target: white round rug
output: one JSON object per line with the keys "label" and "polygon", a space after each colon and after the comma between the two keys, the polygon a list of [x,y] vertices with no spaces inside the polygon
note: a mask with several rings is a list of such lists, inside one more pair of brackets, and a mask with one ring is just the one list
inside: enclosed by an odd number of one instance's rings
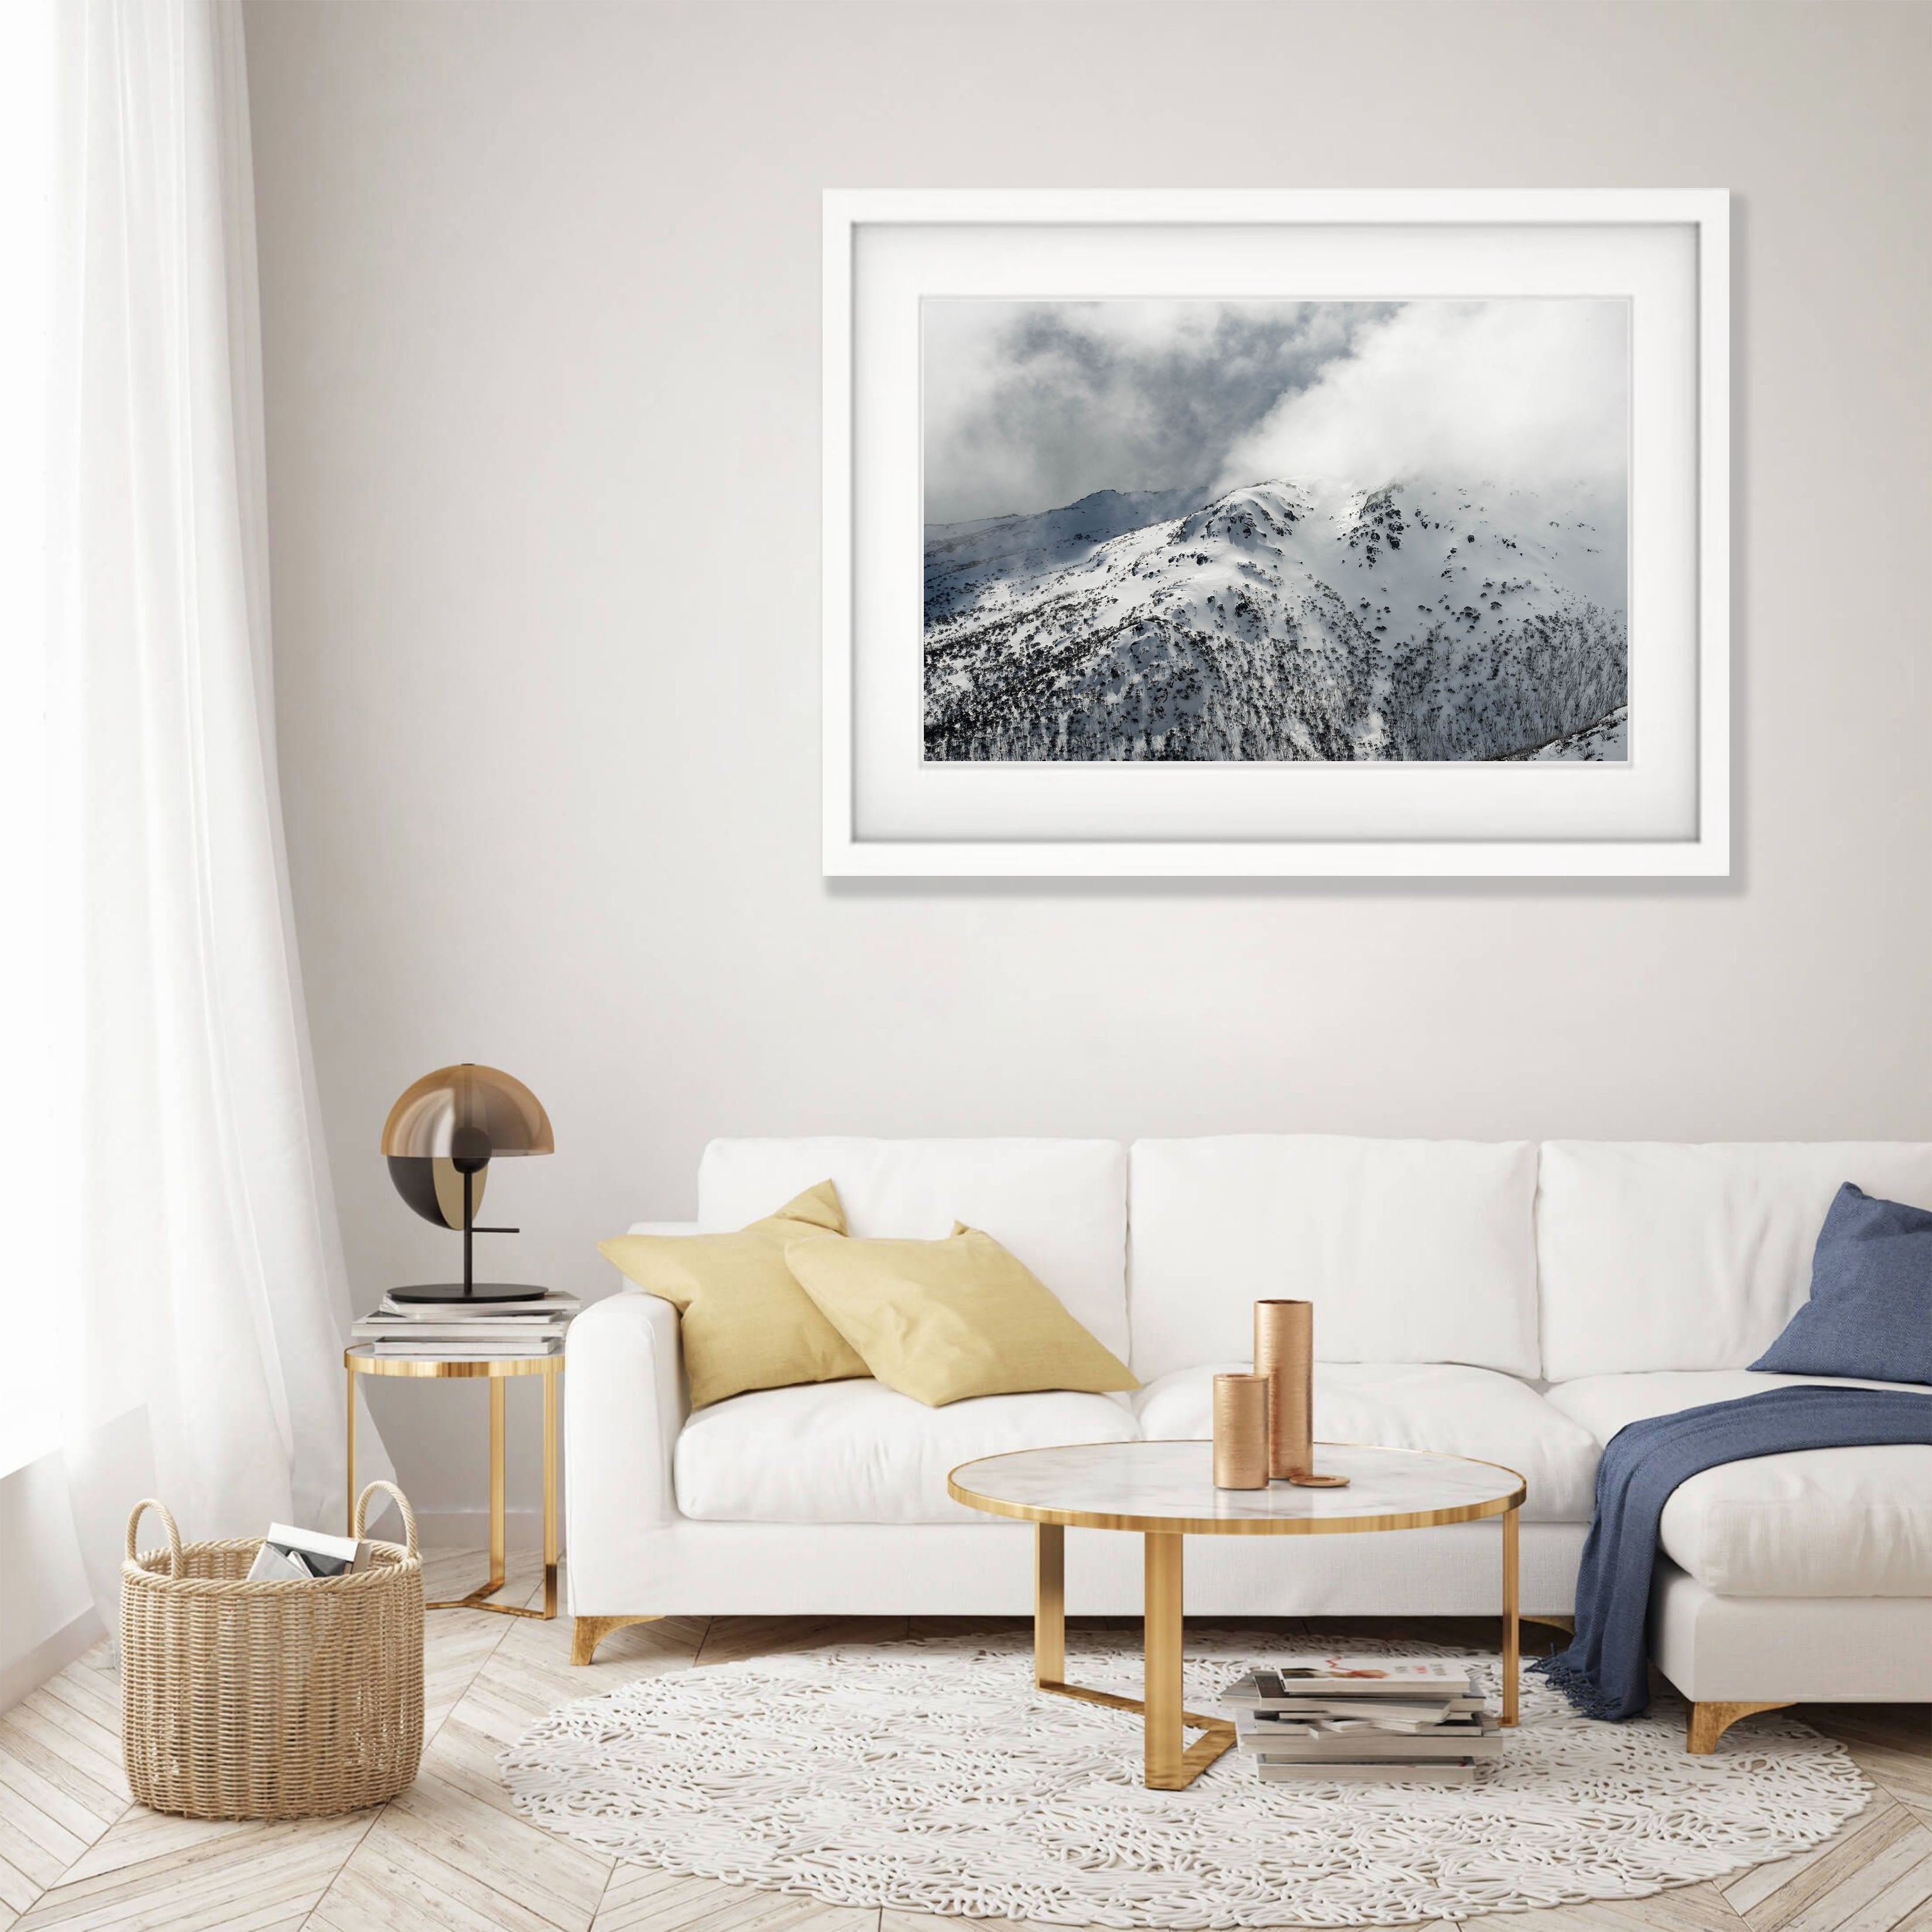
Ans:
{"label": "white round rug", "polygon": [[[1266,1784],[1234,1750],[1179,1793],[1144,1788],[1138,1718],[1035,1690],[1028,1640],[1020,1636],[854,1646],[652,1676],[555,1712],[502,1756],[506,1779],[520,1808],[536,1821],[603,1852],[688,1874],[812,1895],[841,1905],[1065,1924],[1175,1928],[1393,1924],[1640,1895],[1730,1874],[1817,1845],[1866,1804],[1869,1787],[1841,1746],[1791,1720],[1760,1719],[1706,1758],[1685,1754],[1681,1707],[1617,1725],[1581,1719],[1539,1676],[1522,1678],[1522,1727],[1509,1734],[1504,1760],[1471,1786]],[[1321,1642],[1251,1633],[1190,1637],[1185,1683],[1189,1708],[1209,1712],[1230,1678]],[[1138,1635],[1070,1632],[1068,1669],[1073,1682],[1136,1696],[1141,1688]],[[1499,1671],[1492,1654],[1356,1640],[1348,1655],[1433,1654],[1469,1660],[1494,1696]]]}

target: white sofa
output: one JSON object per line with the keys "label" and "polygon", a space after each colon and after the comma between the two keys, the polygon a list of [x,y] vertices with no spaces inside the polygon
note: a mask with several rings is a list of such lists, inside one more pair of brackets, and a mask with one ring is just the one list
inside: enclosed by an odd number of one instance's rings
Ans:
{"label": "white sofa", "polygon": [[[1033,1602],[1028,1527],[968,1510],[946,1496],[947,1471],[974,1456],[1048,1443],[1207,1436],[1212,1375],[1246,1362],[1252,1300],[1288,1294],[1316,1302],[1317,1436],[1457,1452],[1508,1465],[1527,1480],[1521,1532],[1522,1610],[1529,1616],[1568,1613],[1602,1447],[1626,1421],[1799,1379],[1745,1371],[1806,1297],[1816,1233],[1839,1184],[1932,1208],[1932,1144],[1489,1143],[1252,1136],[1162,1141],[804,1139],[715,1141],[702,1159],[695,1224],[638,1224],[638,1232],[735,1229],[831,1176],[856,1237],[938,1237],[960,1218],[1005,1243],[1142,1379],[1130,1396],[1056,1393],[982,1399],[932,1410],[868,1380],[756,1392],[690,1412],[673,1307],[633,1290],[592,1305],[569,1329],[566,1418],[568,1588],[580,1662],[616,1624],[663,1613],[1024,1613]],[[1664,1515],[1652,1652],[1664,1673],[1696,1706],[1706,1743],[1740,1709],[1802,1700],[1932,1700],[1932,1446],[1786,1454],[1706,1472],[1681,1487]],[[1189,1550],[1186,1609],[1194,1615],[1481,1614],[1498,1610],[1500,1530],[1494,1522],[1366,1537],[1196,1538]],[[1142,1600],[1139,1538],[1098,1532],[1068,1538],[1066,1596],[1072,1613],[1137,1613]]]}

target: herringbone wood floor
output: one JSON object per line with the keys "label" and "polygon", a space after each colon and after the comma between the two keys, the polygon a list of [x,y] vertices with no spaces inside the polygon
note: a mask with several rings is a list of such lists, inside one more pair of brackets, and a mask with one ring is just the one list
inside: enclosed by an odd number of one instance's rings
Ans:
{"label": "herringbone wood floor", "polygon": [[[0,1932],[112,1927],[239,1932],[387,1932],[437,1926],[460,1932],[945,1932],[945,1921],[844,1908],[611,1863],[519,1819],[496,1775],[496,1750],[551,1707],[634,1677],[750,1655],[903,1633],[907,1620],[716,1618],[629,1628],[607,1640],[592,1670],[568,1666],[569,1626],[446,1610],[428,1618],[427,1745],[418,1782],[386,1807],[335,1820],[289,1824],[203,1823],[160,1817],[130,1804],[118,1760],[118,1688],[102,1650],[80,1661],[0,1719]],[[1507,1925],[1539,1932],[1932,1932],[1932,1715],[1923,1707],[1808,1708],[1801,1714],[1846,1742],[1878,1788],[1870,1804],[1831,1844],[1805,1857],[1634,1902],[1512,1916]],[[1494,1626],[1434,1623],[1353,1626],[1441,1640],[1494,1642]],[[479,1573],[476,1558],[440,1554],[430,1558],[430,1594],[453,1594]]]}

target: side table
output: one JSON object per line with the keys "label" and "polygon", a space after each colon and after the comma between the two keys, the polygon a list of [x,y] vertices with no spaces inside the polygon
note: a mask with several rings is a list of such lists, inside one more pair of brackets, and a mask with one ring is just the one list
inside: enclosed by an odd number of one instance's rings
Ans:
{"label": "side table", "polygon": [[[461,1607],[542,1620],[554,1619],[558,1610],[558,1538],[556,1507],[559,1401],[565,1358],[562,1352],[537,1357],[478,1359],[381,1357],[366,1343],[345,1349],[347,1493],[351,1524],[356,1493],[356,1376],[369,1376],[427,1378],[488,1378],[489,1386],[489,1576],[485,1582],[464,1598],[426,1603],[425,1609]],[[506,1579],[506,1396],[508,1378],[530,1375],[543,1377],[543,1517],[544,1600],[541,1611],[486,1600],[503,1587]]]}

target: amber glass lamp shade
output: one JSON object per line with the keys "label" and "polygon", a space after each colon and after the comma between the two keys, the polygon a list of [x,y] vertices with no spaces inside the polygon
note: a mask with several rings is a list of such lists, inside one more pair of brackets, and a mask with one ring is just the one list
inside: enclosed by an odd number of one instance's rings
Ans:
{"label": "amber glass lamp shade", "polygon": [[551,1124],[542,1104],[526,1084],[502,1070],[476,1063],[442,1068],[413,1082],[393,1104],[382,1133],[382,1151],[386,1156],[484,1161],[499,1156],[549,1154],[555,1150]]}
{"label": "amber glass lamp shade", "polygon": [[474,1217],[481,1203],[488,1163],[495,1158],[550,1154],[554,1146],[551,1124],[541,1102],[524,1083],[499,1069],[468,1062],[437,1070],[412,1083],[393,1104],[383,1130],[381,1147],[393,1182],[405,1202],[425,1220],[464,1234],[464,1282],[394,1290],[398,1299],[432,1300],[520,1297],[542,1292],[520,1286],[474,1282],[472,1238],[476,1232],[514,1232],[514,1229],[478,1228]]}

